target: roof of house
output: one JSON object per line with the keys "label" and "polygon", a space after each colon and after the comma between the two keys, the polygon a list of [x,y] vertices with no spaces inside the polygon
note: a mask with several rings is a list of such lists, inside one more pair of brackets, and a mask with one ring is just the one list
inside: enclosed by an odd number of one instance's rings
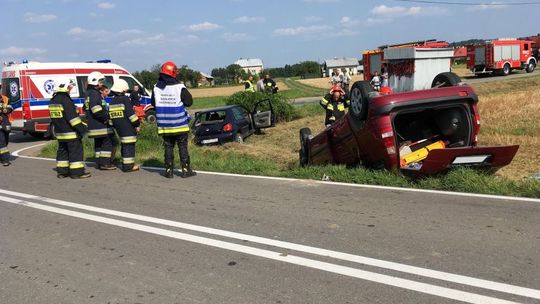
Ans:
{"label": "roof of house", "polygon": [[263,61],[260,59],[255,58],[253,59],[243,59],[241,58],[234,63],[237,64],[244,68],[247,67],[252,67],[263,66]]}
{"label": "roof of house", "polygon": [[352,66],[356,66],[360,65],[358,59],[354,58],[333,58],[335,59],[330,59],[325,61],[325,66],[328,68],[349,67]]}
{"label": "roof of house", "polygon": [[200,72],[201,76],[207,79],[214,79],[214,77],[210,75],[203,72]]}

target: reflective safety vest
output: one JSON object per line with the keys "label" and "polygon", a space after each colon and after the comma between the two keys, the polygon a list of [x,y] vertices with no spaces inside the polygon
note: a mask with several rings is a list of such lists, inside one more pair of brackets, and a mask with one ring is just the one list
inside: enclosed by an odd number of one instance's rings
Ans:
{"label": "reflective safety vest", "polygon": [[189,132],[189,117],[181,98],[182,89],[187,89],[183,84],[175,84],[173,85],[167,85],[165,88],[161,89],[155,86],[153,91],[154,95],[156,113],[158,130],[158,135],[175,135],[181,133]]}
{"label": "reflective safety vest", "polygon": [[249,80],[246,81],[247,87],[245,89],[246,92],[255,92],[255,87],[253,83]]}

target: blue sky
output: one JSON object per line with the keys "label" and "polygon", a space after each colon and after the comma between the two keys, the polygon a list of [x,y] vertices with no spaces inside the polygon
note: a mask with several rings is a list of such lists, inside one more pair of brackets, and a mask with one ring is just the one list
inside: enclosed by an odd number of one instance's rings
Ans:
{"label": "blue sky", "polygon": [[[513,37],[536,34],[540,29],[537,13],[540,6],[475,6],[469,7],[411,3],[392,0],[366,1],[340,0],[278,0],[256,1],[252,0],[144,1],[110,0],[106,1],[82,0],[2,0],[2,25],[0,49],[0,62],[27,59],[41,61],[85,61],[108,58],[133,72],[171,59],[179,65],[186,64],[195,69],[208,72],[215,67],[227,66],[239,58],[261,58],[269,68],[306,60],[322,61],[333,57],[360,57],[362,51],[386,44],[433,38],[450,41],[456,41],[473,38]],[[500,0],[506,4],[516,0]],[[482,1],[462,0],[477,3]]]}

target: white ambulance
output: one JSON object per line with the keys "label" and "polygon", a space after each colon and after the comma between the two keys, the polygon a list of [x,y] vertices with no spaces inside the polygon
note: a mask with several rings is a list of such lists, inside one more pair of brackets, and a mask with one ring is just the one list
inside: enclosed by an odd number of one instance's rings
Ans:
{"label": "white ambulance", "polygon": [[[34,136],[49,136],[50,124],[48,105],[54,91],[54,80],[61,77],[71,78],[76,85],[71,92],[71,96],[78,108],[79,112],[82,116],[88,74],[94,71],[98,71],[105,75],[105,83],[110,89],[116,80],[123,79],[127,81],[131,90],[136,83],[141,89],[141,96],[139,116],[146,116],[147,120],[155,120],[155,112],[151,104],[149,92],[125,69],[118,65],[111,63],[110,60],[80,63],[50,63],[30,62],[16,63],[12,62],[4,64],[2,75],[2,94],[9,98],[9,102],[14,108],[12,115],[12,130],[19,130]],[[107,97],[106,102],[110,102],[111,97]]]}

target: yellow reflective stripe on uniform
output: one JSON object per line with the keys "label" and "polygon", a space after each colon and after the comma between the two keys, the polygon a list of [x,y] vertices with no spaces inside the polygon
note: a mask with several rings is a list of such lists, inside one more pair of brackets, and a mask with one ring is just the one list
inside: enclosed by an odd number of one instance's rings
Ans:
{"label": "yellow reflective stripe on uniform", "polygon": [[3,148],[0,148],[0,154],[10,153],[9,152],[9,151],[7,147]]}
{"label": "yellow reflective stripe on uniform", "polygon": [[63,110],[63,105],[59,104],[49,104],[49,109],[58,110]]}
{"label": "yellow reflective stripe on uniform", "polygon": [[129,119],[132,123],[138,121],[139,118],[138,117],[136,114],[134,114],[130,116]]}
{"label": "yellow reflective stripe on uniform", "polygon": [[328,110],[333,111],[334,109],[333,105],[329,104],[327,107]]}
{"label": "yellow reflective stripe on uniform", "polygon": [[125,108],[126,107],[122,104],[112,104],[114,105],[109,105],[109,109],[120,110],[124,110]]}
{"label": "yellow reflective stripe on uniform", "polygon": [[111,134],[114,132],[112,130],[108,128],[103,128],[105,129],[97,129],[89,130],[88,133],[89,136],[97,136]]}
{"label": "yellow reflective stripe on uniform", "polygon": [[345,103],[346,105],[350,105],[350,100],[346,100]]}
{"label": "yellow reflective stripe on uniform", "polygon": [[182,127],[173,127],[169,128],[163,127],[158,127],[158,134],[171,134],[185,132],[189,132],[189,126],[186,126]]}
{"label": "yellow reflective stripe on uniform", "polygon": [[56,133],[55,135],[56,139],[60,140],[77,139],[77,133],[75,132],[68,132],[64,133]]}
{"label": "yellow reflective stripe on uniform", "polygon": [[101,153],[102,152],[99,151],[95,152],[95,158],[99,158]]}
{"label": "yellow reflective stripe on uniform", "polygon": [[110,158],[112,156],[112,152],[108,151],[100,151],[100,156],[98,157],[103,158]]}
{"label": "yellow reflective stripe on uniform", "polygon": [[82,123],[82,121],[80,117],[77,117],[70,120],[71,127],[72,125],[73,127],[81,123]]}
{"label": "yellow reflective stripe on uniform", "polygon": [[69,166],[69,161],[57,161],[57,167],[60,168],[68,168]]}
{"label": "yellow reflective stripe on uniform", "polygon": [[77,169],[84,168],[84,162],[70,162],[69,164],[69,168],[72,169]]}
{"label": "yellow reflective stripe on uniform", "polygon": [[330,102],[325,98],[322,98],[321,100],[321,104],[326,105]]}
{"label": "yellow reflective stripe on uniform", "polygon": [[128,136],[124,137],[120,137],[121,144],[122,143],[136,143],[137,141],[137,137],[135,136]]}
{"label": "yellow reflective stripe on uniform", "polygon": [[343,112],[341,111],[345,111],[345,105],[343,104],[339,104],[338,107],[338,111]]}
{"label": "yellow reflective stripe on uniform", "polygon": [[133,164],[135,163],[135,159],[133,158],[122,158],[122,163],[125,164]]}
{"label": "yellow reflective stripe on uniform", "polygon": [[93,107],[92,106],[91,111],[92,113],[96,113],[103,110],[102,106],[101,105],[97,105]]}

